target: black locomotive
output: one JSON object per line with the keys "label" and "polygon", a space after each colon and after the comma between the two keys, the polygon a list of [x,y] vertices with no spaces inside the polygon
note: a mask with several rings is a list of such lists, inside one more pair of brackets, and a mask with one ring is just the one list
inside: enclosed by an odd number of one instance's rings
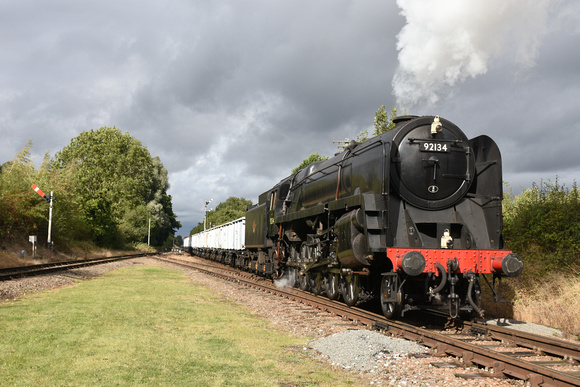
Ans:
{"label": "black locomotive", "polygon": [[496,278],[519,275],[524,267],[521,258],[512,252],[503,250],[502,231],[502,173],[500,152],[494,141],[485,135],[470,139],[453,123],[437,116],[403,116],[396,119],[395,129],[361,143],[352,142],[345,150],[329,160],[316,162],[279,182],[276,186],[260,195],[258,204],[247,210],[245,230],[246,251],[227,254],[222,257],[232,264],[276,278],[286,277],[291,285],[336,299],[341,297],[349,306],[378,297],[384,314],[390,318],[403,315],[406,311],[423,308],[443,310],[455,317],[462,313],[484,314],[480,307],[480,274],[493,274],[492,290],[496,290]]}

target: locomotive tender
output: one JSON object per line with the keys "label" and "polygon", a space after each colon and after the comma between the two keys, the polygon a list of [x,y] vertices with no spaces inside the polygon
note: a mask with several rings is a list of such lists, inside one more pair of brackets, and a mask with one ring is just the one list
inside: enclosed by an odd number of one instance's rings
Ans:
{"label": "locomotive tender", "polygon": [[[275,278],[286,278],[290,285],[335,299],[341,298],[349,306],[375,298],[379,299],[384,315],[390,318],[402,317],[406,311],[426,308],[444,311],[454,318],[461,314],[483,314],[479,304],[481,292],[479,282],[480,274],[493,274],[493,284],[486,280],[498,302],[500,281],[503,276],[515,277],[524,269],[522,259],[510,251],[503,250],[502,229],[502,182],[501,155],[494,141],[485,135],[470,139],[453,123],[437,116],[403,116],[395,119],[395,129],[361,143],[353,142],[342,152],[327,160],[314,163],[283,180],[259,196],[258,204],[248,209],[245,217],[188,238],[185,243],[192,253]],[[236,243],[230,243],[228,233],[237,235]],[[240,235],[243,226],[245,235]]]}

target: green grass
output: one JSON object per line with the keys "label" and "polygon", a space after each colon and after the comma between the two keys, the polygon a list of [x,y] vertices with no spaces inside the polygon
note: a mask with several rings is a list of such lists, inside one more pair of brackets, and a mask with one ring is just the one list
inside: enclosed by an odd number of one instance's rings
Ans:
{"label": "green grass", "polygon": [[10,304],[0,305],[0,385],[193,385],[200,386],[223,385],[357,385],[356,376],[330,370],[292,348],[303,345],[304,339],[282,335],[272,330],[268,323],[254,317],[238,305],[211,294],[207,288],[193,284],[181,272],[154,266],[136,266],[116,271],[90,281],[81,282],[76,286],[37,295]]}

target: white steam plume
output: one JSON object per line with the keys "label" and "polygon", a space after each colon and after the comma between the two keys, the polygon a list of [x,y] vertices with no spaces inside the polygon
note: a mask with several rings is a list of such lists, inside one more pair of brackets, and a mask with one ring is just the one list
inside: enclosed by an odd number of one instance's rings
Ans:
{"label": "white steam plume", "polygon": [[537,58],[540,39],[544,33],[549,0],[396,0],[402,15],[406,17],[407,23],[398,35],[399,65],[392,82],[393,90],[399,106],[412,106],[425,101],[433,104],[452,95],[454,87],[462,83],[469,77],[473,78],[486,73],[492,64],[501,60],[524,70],[533,67]]}

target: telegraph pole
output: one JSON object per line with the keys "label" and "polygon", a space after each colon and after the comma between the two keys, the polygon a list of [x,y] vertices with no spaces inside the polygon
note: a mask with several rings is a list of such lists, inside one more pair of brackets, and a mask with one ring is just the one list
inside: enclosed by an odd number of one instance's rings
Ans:
{"label": "telegraph pole", "polygon": [[205,201],[204,214],[204,231],[206,230],[207,226],[207,208],[208,204],[212,202],[213,200],[214,199],[210,199]]}
{"label": "telegraph pole", "polygon": [[151,223],[151,218],[149,218],[148,221],[148,246],[150,246],[150,239]]}
{"label": "telegraph pole", "polygon": [[52,219],[53,207],[54,195],[53,191],[50,192],[49,201],[49,220],[48,227],[47,248],[51,250],[52,245],[51,232]]}

